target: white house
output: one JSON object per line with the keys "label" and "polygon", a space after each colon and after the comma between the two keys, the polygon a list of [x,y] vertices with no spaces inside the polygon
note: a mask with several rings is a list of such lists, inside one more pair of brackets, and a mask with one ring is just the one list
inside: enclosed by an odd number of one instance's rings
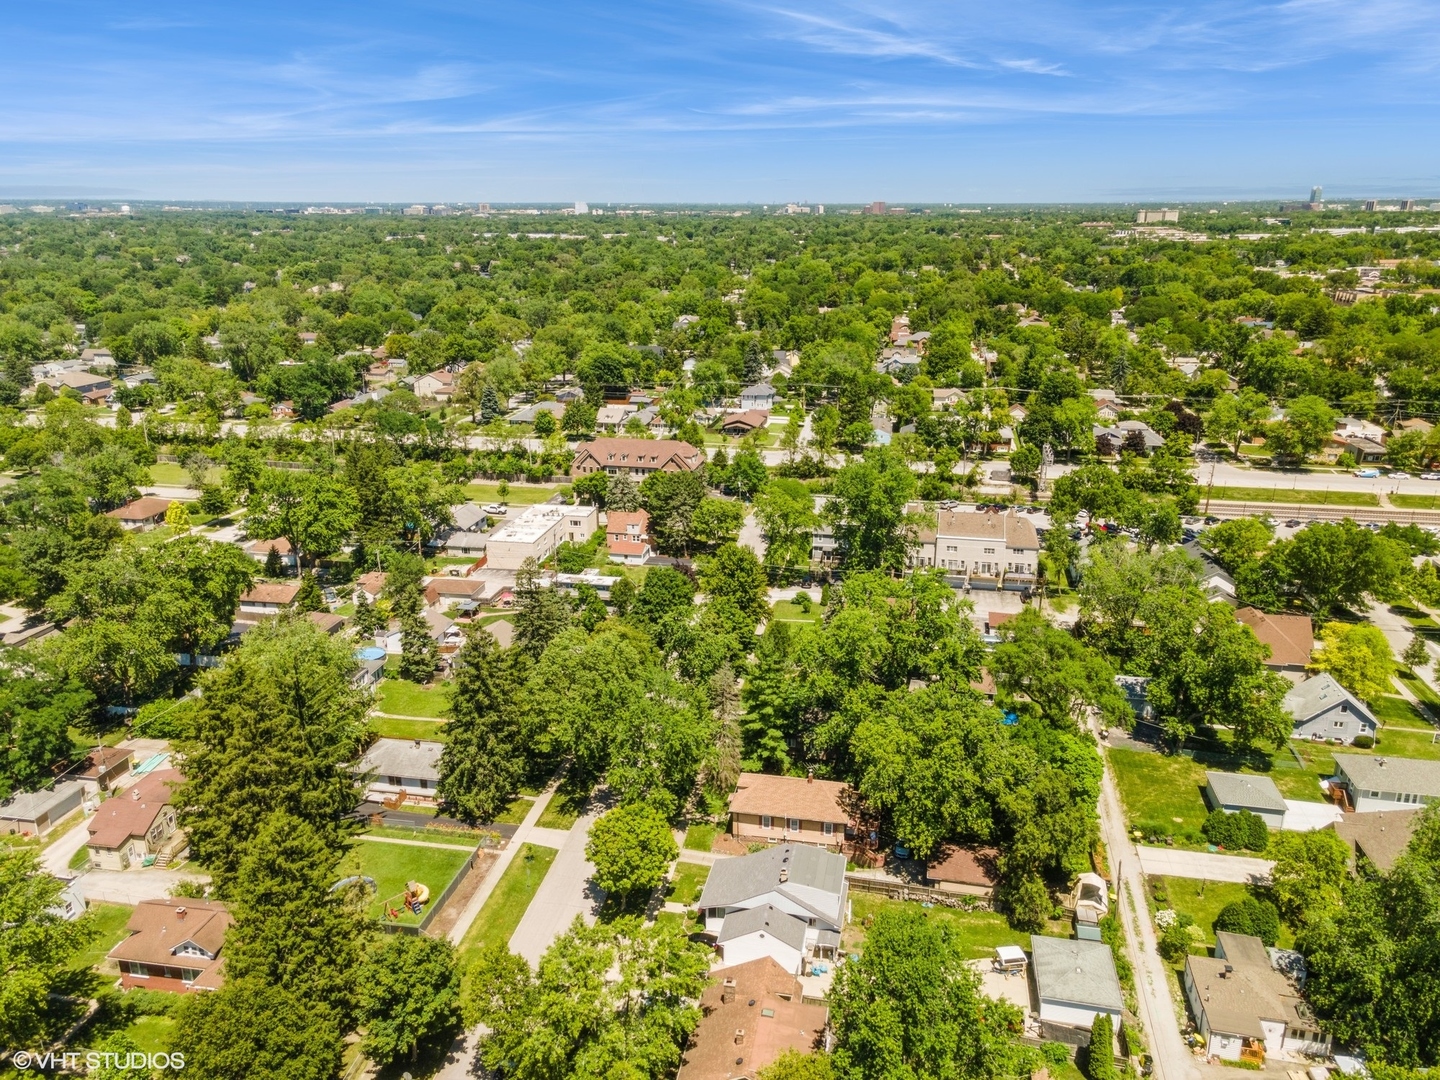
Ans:
{"label": "white house", "polygon": [[395,801],[399,796],[404,795],[402,802],[431,806],[435,804],[439,776],[438,766],[444,743],[433,741],[380,738],[366,751],[356,768],[366,784],[366,798],[375,802]]}
{"label": "white house", "polygon": [[1383,756],[1338,753],[1334,755],[1337,771],[1335,783],[1347,791],[1356,812],[1414,809],[1440,798],[1440,761]]}
{"label": "white house", "polygon": [[1293,737],[1317,740],[1339,740],[1349,744],[1362,735],[1373,738],[1378,730],[1377,721],[1368,706],[1338,683],[1329,673],[1322,673],[1298,684],[1284,697],[1282,705],[1294,720]]}
{"label": "white house", "polygon": [[561,544],[567,542],[581,544],[586,543],[598,528],[598,508],[586,505],[570,506],[540,503],[490,533],[486,551],[488,567],[518,570],[528,557],[539,563],[550,557]]}
{"label": "white house", "polygon": [[759,409],[768,412],[773,406],[777,396],[775,390],[767,383],[761,382],[741,390],[739,399],[741,410]]}
{"label": "white house", "polygon": [[783,843],[753,854],[721,860],[713,867],[697,904],[707,933],[714,935],[723,966],[746,962],[765,954],[772,957],[792,974],[799,974],[806,957],[833,957],[839,948],[840,932],[847,919],[849,906],[845,856],[814,845]]}
{"label": "white house", "polygon": [[1102,942],[1031,935],[1031,966],[1039,1002],[1040,1021],[1046,1036],[1068,1041],[1062,1032],[1051,1033],[1047,1028],[1090,1030],[1097,1015],[1109,1014],[1117,1030],[1123,1007],[1123,998],[1110,947]]}
{"label": "white house", "polygon": [[293,603],[301,588],[300,583],[266,583],[262,582],[255,585],[239,597],[239,609],[240,617],[250,616],[252,622],[256,617],[276,615]]}
{"label": "white house", "polygon": [[[452,620],[434,609],[428,608],[422,612],[422,617],[429,626],[432,637],[440,647],[459,646],[463,637],[462,629]],[[385,648],[388,655],[401,655],[403,635],[399,619],[391,619],[383,635],[376,634],[376,645]]]}
{"label": "white house", "polygon": [[282,568],[293,572],[298,566],[297,557],[288,539],[280,537],[272,539],[255,540],[246,545],[244,549],[247,555],[259,563],[264,564],[268,559],[270,550],[274,550]]}
{"label": "white house", "polygon": [[938,513],[936,528],[921,531],[917,545],[911,552],[912,565],[942,568],[952,577],[963,577],[972,588],[1023,588],[1035,583],[1039,560],[1040,542],[1033,522],[1026,516],[1011,512],[993,513],[942,510]]}
{"label": "white house", "polygon": [[1206,1043],[1206,1056],[1229,1061],[1245,1060],[1262,1065],[1268,1055],[1297,1060],[1293,1055],[1327,1056],[1330,1052],[1331,1038],[1320,1030],[1313,1012],[1288,977],[1277,971],[1270,951],[1258,937],[1218,931],[1215,957],[1188,956],[1185,965],[1184,988],[1197,1030]]}
{"label": "white house", "polygon": [[442,369],[419,376],[414,381],[412,389],[416,396],[425,399],[449,398],[454,393],[456,386],[454,374]]}

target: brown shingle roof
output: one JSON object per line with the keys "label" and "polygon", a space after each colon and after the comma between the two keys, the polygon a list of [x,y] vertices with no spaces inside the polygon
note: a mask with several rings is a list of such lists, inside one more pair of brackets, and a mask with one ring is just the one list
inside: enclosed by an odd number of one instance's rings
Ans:
{"label": "brown shingle roof", "polygon": [[279,556],[289,555],[293,553],[293,549],[289,540],[283,537],[278,537],[271,539],[257,539],[248,544],[245,549],[247,553],[268,556],[269,549],[273,548]]}
{"label": "brown shingle roof", "polygon": [[607,536],[625,538],[630,535],[630,526],[638,526],[638,535],[644,535],[648,533],[649,517],[647,512],[641,510],[633,512],[611,512],[607,514],[606,532]]}
{"label": "brown shingle roof", "polygon": [[177,955],[176,951],[189,942],[216,958],[223,948],[226,932],[234,920],[223,904],[217,901],[182,898],[163,898],[141,901],[136,907],[127,925],[130,935],[118,943],[107,955],[110,959],[189,968],[207,971],[220,961],[197,955]]}
{"label": "brown shingle roof", "polygon": [[1331,826],[1336,833],[1359,854],[1363,854],[1379,871],[1388,873],[1409,844],[1422,810],[1412,809],[1349,814]]}
{"label": "brown shingle roof", "polygon": [[293,602],[301,587],[299,583],[258,583],[240,597],[241,602],[288,605]]}
{"label": "brown shingle roof", "polygon": [[794,818],[809,821],[845,823],[851,817],[841,806],[841,796],[847,789],[845,784],[833,781],[752,773],[741,773],[736,791],[730,796],[729,808],[731,813],[755,814]]}
{"label": "brown shingle roof", "polygon": [[963,511],[940,511],[937,516],[936,535],[1003,542],[1007,547],[1039,549],[1039,540],[1033,522],[1027,517],[1010,512],[994,513]]}
{"label": "brown shingle roof", "polygon": [[719,970],[701,998],[703,1016],[682,1059],[677,1080],[737,1080],[742,1077],[752,1077],[790,1048],[804,1053],[819,1045],[828,1017],[824,1006],[803,1004],[803,985],[769,956]]}
{"label": "brown shingle roof", "polygon": [[946,844],[926,867],[929,880],[992,888],[998,883],[997,861],[999,853],[995,848],[977,848]]}
{"label": "brown shingle roof", "polygon": [[144,521],[164,516],[168,509],[171,500],[150,496],[143,496],[125,505],[110,511],[106,515],[123,521]]}
{"label": "brown shingle roof", "polygon": [[183,777],[176,769],[166,769],[150,773],[123,791],[106,800],[88,824],[89,846],[110,849],[119,848],[133,837],[145,835],[165,805],[170,802],[174,786],[182,781]]}
{"label": "brown shingle roof", "polygon": [[1237,620],[1251,628],[1257,639],[1271,648],[1270,666],[1283,667],[1303,666],[1308,664],[1314,644],[1313,624],[1310,616],[1295,614],[1268,614],[1252,607],[1241,607],[1236,612]]}
{"label": "brown shingle roof", "polygon": [[113,768],[117,763],[133,759],[133,752],[119,747],[102,746],[90,752],[84,760],[84,768],[76,775],[86,778],[94,779]]}
{"label": "brown shingle roof", "polygon": [[675,440],[655,440],[632,438],[596,438],[579,447],[571,469],[582,471],[587,462],[593,461],[596,468],[615,467],[663,469],[670,465],[679,470],[693,471],[701,467],[706,461],[704,453],[686,442]]}

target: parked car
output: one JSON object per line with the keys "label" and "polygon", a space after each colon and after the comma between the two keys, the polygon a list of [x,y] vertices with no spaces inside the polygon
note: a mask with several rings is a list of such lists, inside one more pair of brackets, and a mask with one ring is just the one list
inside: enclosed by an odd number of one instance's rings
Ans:
{"label": "parked car", "polygon": [[507,512],[507,506],[500,504],[489,504],[482,508],[486,514],[494,516],[504,516]]}
{"label": "parked car", "polygon": [[1440,480],[1440,473],[1434,472],[1421,473],[1420,479],[1430,481]]}
{"label": "parked car", "polygon": [[1380,470],[1373,468],[1356,469],[1353,475],[1358,478],[1379,478],[1381,475]]}
{"label": "parked car", "polygon": [[1393,471],[1387,475],[1392,479],[1406,479],[1410,478],[1410,474],[1408,472],[1400,471]]}

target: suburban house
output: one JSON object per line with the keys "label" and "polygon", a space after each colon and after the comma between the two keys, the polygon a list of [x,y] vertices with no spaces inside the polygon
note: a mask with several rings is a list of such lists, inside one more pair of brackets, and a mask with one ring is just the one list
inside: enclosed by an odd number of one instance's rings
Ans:
{"label": "suburban house", "polygon": [[1096,1016],[1102,1013],[1110,1015],[1114,1030],[1118,1030],[1123,1008],[1123,996],[1110,947],[1103,942],[1031,935],[1031,964],[1043,1037],[1073,1045],[1085,1042]]}
{"label": "suburban house", "polygon": [[1182,545],[1185,553],[1200,563],[1201,569],[1198,584],[1210,602],[1221,601],[1232,604],[1236,603],[1236,591],[1233,579],[1196,540]]}
{"label": "suburban house", "polygon": [[514,424],[533,424],[542,412],[548,412],[558,421],[562,419],[566,406],[558,401],[539,401],[525,407],[511,414],[507,419]]}
{"label": "suburban house", "polygon": [[1287,806],[1277,786],[1269,777],[1226,772],[1207,771],[1206,797],[1211,809],[1221,809],[1231,814],[1246,810],[1262,818],[1270,828],[1279,829],[1283,827]]}
{"label": "suburban house", "polygon": [[739,403],[742,410],[758,409],[768,413],[773,406],[777,396],[773,387],[769,383],[761,382],[741,390],[739,397]]}
{"label": "suburban house", "polygon": [[138,987],[183,993],[195,990],[217,990],[223,983],[222,951],[227,931],[234,919],[219,901],[185,898],[162,898],[139,901],[125,927],[130,933],[107,953],[107,958],[116,962],[120,969],[122,988]]}
{"label": "suburban house", "polygon": [[1144,453],[1147,454],[1164,445],[1164,438],[1143,421],[1133,420],[1118,421],[1110,426],[1097,425],[1093,426],[1092,433],[1095,439],[1108,438],[1113,445],[1111,451],[1118,453],[1125,448],[1126,440],[1136,433],[1144,445]]}
{"label": "suburban house", "polygon": [[640,410],[628,404],[620,405],[605,405],[597,410],[596,419],[596,429],[607,431],[618,431],[630,417]]}
{"label": "suburban house", "polygon": [[456,386],[454,373],[441,369],[418,377],[414,380],[412,389],[416,396],[423,399],[437,399],[453,395]]}
{"label": "suburban house", "polygon": [[939,410],[950,408],[964,400],[964,393],[959,388],[935,388],[931,390],[932,400],[932,409]]}
{"label": "suburban house", "polygon": [[[448,647],[458,647],[463,637],[462,629],[449,617],[435,610],[427,609],[422,612],[422,617],[428,625],[432,639],[442,648]],[[400,619],[391,619],[382,635],[376,634],[375,644],[384,648],[389,655],[401,655],[403,634]]]}
{"label": "suburban house", "polygon": [[1337,774],[1331,785],[1342,789],[1356,812],[1364,813],[1422,807],[1440,798],[1440,761],[1383,756],[1360,755],[1337,753],[1335,759]]}
{"label": "suburban house", "polygon": [[613,475],[627,473],[638,480],[654,472],[696,471],[706,463],[705,453],[682,441],[627,438],[598,438],[579,447],[571,467],[572,475],[581,476],[600,471]]}
{"label": "suburban house", "polygon": [[121,507],[108,511],[106,515],[119,521],[122,527],[127,530],[143,531],[163,524],[170,504],[170,500],[149,496],[142,496]]}
{"label": "suburban house", "polygon": [[823,1005],[805,1004],[802,983],[773,959],[766,957],[722,969],[700,997],[702,1017],[684,1052],[676,1080],[737,1080],[751,1078],[790,1049],[803,1054],[823,1047],[828,1013]]}
{"label": "suburban house", "polygon": [[729,802],[731,834],[743,840],[761,840],[773,842],[797,842],[837,847],[843,843],[850,817],[842,805],[847,786],[840,782],[755,773],[742,773]]}
{"label": "suburban house", "polygon": [[366,785],[366,799],[388,805],[415,804],[434,807],[439,776],[438,766],[443,743],[433,741],[379,738],[365,753],[356,767]]}
{"label": "suburban house", "polygon": [[51,828],[67,816],[81,808],[85,792],[81,783],[71,780],[55,784],[53,788],[32,792],[21,792],[0,805],[0,831],[38,838],[46,835]]}
{"label": "suburban house", "polygon": [[245,546],[244,551],[255,561],[262,564],[268,561],[270,551],[274,550],[282,568],[288,571],[294,571],[298,565],[298,559],[289,540],[283,537],[271,539],[254,540]]}
{"label": "suburban house", "polygon": [[477,607],[486,602],[496,589],[497,583],[483,578],[453,577],[432,577],[425,586],[424,597],[427,606],[436,612],[445,613],[453,605]]}
{"label": "suburban house", "polygon": [[631,512],[608,512],[605,528],[608,557],[611,562],[633,565],[642,565],[651,553],[648,530],[649,520],[648,513],[643,510]]}
{"label": "suburban house", "polygon": [[769,956],[793,975],[803,974],[807,958],[831,958],[837,953],[849,906],[845,856],[806,844],[782,844],[754,854],[720,860],[711,871],[697,904],[706,935],[714,935],[721,968]]}
{"label": "suburban house", "polygon": [[911,549],[911,565],[944,569],[952,583],[983,589],[1025,589],[1035,585],[1039,561],[1040,541],[1034,525],[1028,516],[1011,512],[999,513],[941,510],[935,528],[921,531],[917,547]]}
{"label": "suburban house", "polygon": [[1314,644],[1313,622],[1309,616],[1298,614],[1268,614],[1252,607],[1241,607],[1236,610],[1236,620],[1250,627],[1258,640],[1270,648],[1271,654],[1265,665],[1279,672],[1303,677],[1303,673],[1309,663]]}
{"label": "suburban house", "polygon": [[490,535],[487,547],[486,564],[490,567],[517,571],[528,557],[542,564],[563,543],[585,544],[598,528],[598,509],[588,505],[566,506],[546,503],[530,507],[524,513],[496,528]]}
{"label": "suburban house", "polygon": [[980,848],[947,843],[939,849],[926,866],[926,884],[945,892],[991,898],[998,881],[998,850],[993,848]]}
{"label": "suburban house", "polygon": [[325,611],[311,611],[306,613],[306,619],[328,636],[333,636],[341,632],[347,624],[346,618],[333,612]]}
{"label": "suburban house", "polygon": [[68,778],[80,783],[86,794],[91,795],[108,791],[129,774],[133,763],[133,751],[116,746],[101,746],[89,753],[76,770],[69,774]]}
{"label": "suburban house", "polygon": [[107,377],[83,371],[66,371],[45,381],[56,392],[66,389],[72,389],[83,397],[101,392],[108,392],[112,390],[112,381]]}
{"label": "suburban house", "polygon": [[373,571],[360,575],[356,580],[356,589],[364,593],[368,602],[373,603],[378,600],[384,587],[387,574],[382,571]]}
{"label": "suburban house", "polygon": [[254,585],[239,597],[239,617],[249,616],[253,619],[259,617],[276,615],[290,606],[294,601],[302,586],[297,582],[275,583],[260,582]]}
{"label": "suburban house", "polygon": [[744,436],[756,431],[763,430],[766,426],[768,419],[768,411],[756,409],[726,415],[718,426],[722,433],[729,436]]}
{"label": "suburban house", "polygon": [[1336,740],[1349,744],[1362,735],[1373,738],[1378,730],[1377,721],[1368,706],[1338,683],[1329,673],[1321,673],[1298,684],[1283,699],[1282,705],[1294,720],[1293,736],[1321,741]]}
{"label": "suburban house", "polygon": [[143,864],[147,859],[168,864],[169,858],[185,844],[184,833],[177,833],[176,809],[171,803],[175,787],[184,779],[176,769],[162,769],[147,774],[123,792],[105,801],[88,823],[88,846],[92,866],[102,869],[123,870]]}
{"label": "suburban house", "polygon": [[1388,873],[1410,842],[1422,811],[1418,809],[1377,811],[1364,814],[1349,814],[1330,826],[1351,849],[1357,867],[1366,862],[1380,873]]}
{"label": "suburban house", "polygon": [[1275,968],[1270,951],[1258,937],[1217,931],[1214,957],[1188,955],[1184,975],[1184,990],[1199,1034],[1205,1041],[1206,1057],[1263,1064],[1268,1054],[1284,1058],[1292,1054],[1324,1056],[1330,1052],[1330,1037],[1320,1031],[1315,1016],[1290,979]]}

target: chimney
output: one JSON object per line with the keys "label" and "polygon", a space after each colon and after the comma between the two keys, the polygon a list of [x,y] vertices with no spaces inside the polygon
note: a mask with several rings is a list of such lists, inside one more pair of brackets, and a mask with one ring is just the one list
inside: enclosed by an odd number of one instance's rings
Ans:
{"label": "chimney", "polygon": [[187,912],[186,907],[182,906],[176,909],[177,920],[182,921],[186,918]]}
{"label": "chimney", "polygon": [[782,866],[779,873],[779,879],[780,883],[784,883],[788,881],[788,867]]}
{"label": "chimney", "polygon": [[721,1000],[723,1004],[731,1004],[735,999],[737,985],[735,980],[731,978],[723,979]]}
{"label": "chimney", "polygon": [[141,794],[137,787],[133,789],[131,796],[133,801],[139,801],[141,797]]}
{"label": "chimney", "polygon": [[813,767],[808,769],[807,770],[807,783],[813,783],[814,777],[814,771]]}
{"label": "chimney", "polygon": [[734,1042],[737,1046],[743,1043],[745,1033],[743,1028],[739,1029],[736,1029],[734,1037]]}

